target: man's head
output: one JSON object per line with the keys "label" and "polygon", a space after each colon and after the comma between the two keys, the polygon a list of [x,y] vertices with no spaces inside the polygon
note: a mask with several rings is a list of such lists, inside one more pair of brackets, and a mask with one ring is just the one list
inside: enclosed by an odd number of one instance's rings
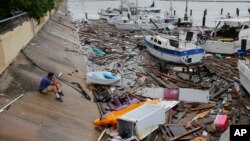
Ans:
{"label": "man's head", "polygon": [[55,76],[55,74],[51,72],[49,73],[48,73],[47,77],[49,78],[47,79],[53,80],[53,79]]}

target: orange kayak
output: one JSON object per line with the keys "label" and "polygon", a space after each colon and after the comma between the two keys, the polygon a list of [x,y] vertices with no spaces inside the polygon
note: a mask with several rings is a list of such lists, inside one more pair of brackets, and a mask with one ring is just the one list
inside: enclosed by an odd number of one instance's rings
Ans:
{"label": "orange kayak", "polygon": [[151,100],[149,101],[145,101],[132,104],[125,108],[117,111],[113,111],[108,113],[105,115],[104,114],[104,118],[101,119],[101,118],[95,120],[94,123],[95,125],[100,126],[107,126],[111,125],[114,128],[118,127],[117,126],[117,119],[123,115],[134,109],[135,109],[140,106],[146,103],[153,104],[158,104],[159,102],[159,100]]}

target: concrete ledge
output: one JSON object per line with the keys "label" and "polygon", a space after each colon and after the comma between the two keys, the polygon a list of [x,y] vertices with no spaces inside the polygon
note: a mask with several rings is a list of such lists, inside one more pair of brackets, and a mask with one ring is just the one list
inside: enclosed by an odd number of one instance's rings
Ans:
{"label": "concrete ledge", "polygon": [[0,35],[0,74],[8,67],[10,63],[14,60],[21,49],[26,46],[29,42],[35,35],[43,26],[47,21],[49,18],[49,13],[46,13],[48,14],[40,19],[42,19],[39,25],[38,24],[34,19],[30,19],[29,21],[25,21],[22,25],[18,26],[12,30],[4,34]]}

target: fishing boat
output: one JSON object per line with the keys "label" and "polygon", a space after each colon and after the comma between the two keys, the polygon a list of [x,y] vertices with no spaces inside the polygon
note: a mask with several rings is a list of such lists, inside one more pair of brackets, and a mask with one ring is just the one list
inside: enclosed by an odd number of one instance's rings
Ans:
{"label": "fishing boat", "polygon": [[107,20],[108,24],[115,25],[115,23],[119,22],[120,21],[124,20],[124,18],[129,19],[135,19],[135,15],[136,15],[134,6],[132,5],[134,4],[126,3],[122,2],[121,10],[121,14],[119,15],[107,18]]}
{"label": "fishing boat", "polygon": [[216,53],[225,54],[235,54],[240,49],[241,45],[241,40],[245,39],[247,42],[246,50],[250,49],[250,18],[248,17],[241,17],[237,18],[233,18],[221,19],[215,21],[218,23],[216,27],[212,30],[210,31],[208,35],[204,35],[205,38],[199,38],[204,40],[198,40],[198,44],[206,50],[206,52]]}
{"label": "fishing boat", "polygon": [[120,15],[120,10],[115,8],[110,8],[110,7],[106,9],[104,9],[106,10],[102,9],[96,13],[100,14],[99,15],[101,19],[105,19],[112,18],[112,17]]}
{"label": "fishing boat", "polygon": [[88,72],[86,75],[86,79],[88,84],[94,84],[109,85],[115,84],[120,81],[121,77],[120,79],[120,76],[114,75],[113,73],[104,71],[98,71],[96,72]]}
{"label": "fishing boat", "polygon": [[178,20],[178,17],[176,16],[172,6],[172,0],[170,0],[170,7],[168,12],[166,12],[165,17],[165,21],[173,24],[177,24]]}
{"label": "fishing boat", "polygon": [[144,35],[144,42],[147,48],[148,52],[157,58],[164,61],[177,63],[180,64],[184,64],[188,65],[192,64],[199,63],[205,54],[205,53],[204,49],[196,45],[191,42],[182,41],[172,37],[164,35],[153,35],[155,36],[150,35],[146,35],[145,37]]}
{"label": "fishing boat", "polygon": [[[175,17],[176,25],[179,27],[192,27],[193,23],[193,19],[191,10],[190,13],[189,17],[188,15],[188,0],[186,0],[186,5],[184,17],[180,18],[176,18],[178,17],[174,15],[174,16],[171,17]],[[172,6],[172,0],[170,1],[171,3]],[[171,9],[172,11],[172,7],[171,5]]]}
{"label": "fishing boat", "polygon": [[250,60],[246,59],[248,60],[241,60],[238,62],[238,66],[240,81],[240,83],[245,89],[248,93],[249,95],[250,93],[250,86],[249,88],[250,80]]}
{"label": "fishing boat", "polygon": [[125,18],[128,19],[134,20],[139,17],[141,19],[150,19],[148,18],[154,19],[154,17],[155,17],[159,18],[160,16],[159,15],[161,11],[161,9],[154,7],[154,1],[153,4],[149,7],[138,7],[138,8],[132,3],[122,3],[123,5],[121,10],[121,14],[120,15],[108,18],[107,17],[107,22],[112,25],[115,25],[115,23],[120,23],[118,22],[124,21]]}
{"label": "fishing boat", "polygon": [[168,20],[163,16],[162,15],[158,15],[160,14],[158,8],[155,8],[154,5],[154,0],[151,6],[152,7],[143,8],[139,8],[138,5],[138,1],[136,1],[136,5],[132,5],[132,3],[127,10],[122,10],[127,12],[127,14],[121,14],[123,15],[119,18],[114,18],[108,22],[115,24],[116,28],[120,30],[139,30],[144,29],[148,30],[157,29],[162,29],[167,28],[173,24],[169,21],[172,21],[172,19]]}

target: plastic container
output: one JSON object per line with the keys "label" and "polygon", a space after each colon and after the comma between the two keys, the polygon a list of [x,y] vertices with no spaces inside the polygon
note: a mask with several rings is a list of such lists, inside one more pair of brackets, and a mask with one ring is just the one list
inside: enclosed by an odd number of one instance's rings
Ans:
{"label": "plastic container", "polygon": [[164,92],[164,99],[167,100],[174,100],[178,101],[179,97],[179,89],[177,88],[168,88],[170,89],[165,89]]}
{"label": "plastic container", "polygon": [[228,117],[227,115],[217,115],[215,120],[214,123],[216,131],[220,132],[224,132],[228,127],[229,122]]}

